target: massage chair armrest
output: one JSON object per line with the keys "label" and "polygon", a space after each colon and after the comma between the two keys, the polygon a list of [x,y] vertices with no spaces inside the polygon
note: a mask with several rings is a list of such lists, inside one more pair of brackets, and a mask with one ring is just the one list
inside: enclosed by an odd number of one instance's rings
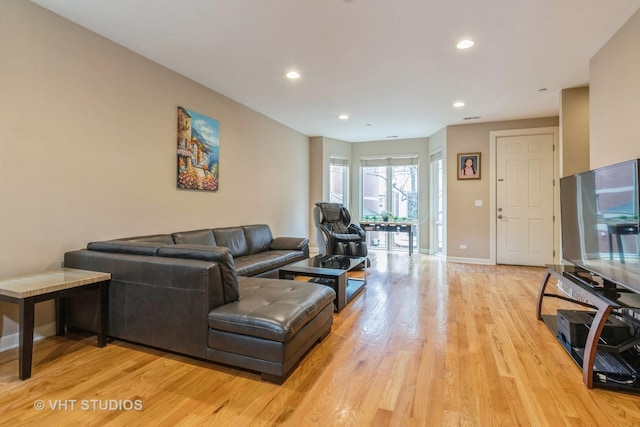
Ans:
{"label": "massage chair armrest", "polygon": [[365,240],[366,234],[365,230],[359,225],[354,223],[351,223],[348,228],[351,233],[359,235],[362,240]]}

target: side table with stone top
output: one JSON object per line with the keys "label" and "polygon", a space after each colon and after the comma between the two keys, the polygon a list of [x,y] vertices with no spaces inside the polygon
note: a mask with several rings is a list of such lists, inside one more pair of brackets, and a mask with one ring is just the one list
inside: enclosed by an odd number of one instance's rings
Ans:
{"label": "side table with stone top", "polygon": [[19,379],[24,380],[30,378],[31,374],[33,346],[34,320],[34,304],[46,300],[56,299],[56,334],[60,336],[64,334],[66,326],[64,303],[64,298],[78,292],[93,289],[99,289],[98,338],[98,346],[103,348],[106,344],[108,325],[108,287],[111,277],[110,273],[99,272],[67,268],[60,268],[39,273],[31,274],[0,280],[0,300],[18,304],[19,308]]}

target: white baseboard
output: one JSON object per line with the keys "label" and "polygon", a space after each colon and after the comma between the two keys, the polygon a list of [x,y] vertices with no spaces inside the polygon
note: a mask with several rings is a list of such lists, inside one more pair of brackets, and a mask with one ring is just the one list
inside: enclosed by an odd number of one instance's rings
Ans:
{"label": "white baseboard", "polygon": [[447,257],[446,260],[448,262],[461,263],[472,264],[491,265],[495,265],[495,264],[492,260],[488,259],[465,258],[463,257]]}
{"label": "white baseboard", "polygon": [[[35,342],[47,337],[54,336],[56,333],[56,323],[54,322],[49,323],[37,326],[34,329],[34,342]],[[19,333],[17,332],[12,334],[5,336],[0,337],[0,352],[2,352],[19,346]]]}

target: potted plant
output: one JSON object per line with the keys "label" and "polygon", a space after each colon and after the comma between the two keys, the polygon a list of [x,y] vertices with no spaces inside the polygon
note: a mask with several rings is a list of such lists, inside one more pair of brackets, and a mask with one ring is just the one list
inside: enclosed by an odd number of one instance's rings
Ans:
{"label": "potted plant", "polygon": [[390,218],[391,216],[392,218],[392,213],[388,211],[384,210],[386,211],[381,211],[380,214],[381,217],[384,222],[388,222]]}

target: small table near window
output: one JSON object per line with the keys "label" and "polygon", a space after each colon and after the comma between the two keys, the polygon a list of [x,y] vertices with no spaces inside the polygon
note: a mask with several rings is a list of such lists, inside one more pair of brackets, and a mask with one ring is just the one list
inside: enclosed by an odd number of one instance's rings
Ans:
{"label": "small table near window", "polygon": [[416,229],[416,224],[409,222],[390,222],[361,222],[360,226],[366,231],[373,231],[397,233],[408,233],[408,248],[410,257],[413,253],[413,239]]}
{"label": "small table near window", "polygon": [[59,337],[64,334],[66,325],[65,319],[64,298],[78,292],[93,289],[99,289],[98,338],[98,347],[105,347],[108,325],[108,287],[112,274],[99,272],[67,268],[62,268],[38,273],[0,280],[0,301],[15,303],[19,305],[19,379],[24,380],[30,378],[31,374],[33,345],[34,321],[34,313],[35,303],[47,300],[55,299],[56,317],[56,333]]}

